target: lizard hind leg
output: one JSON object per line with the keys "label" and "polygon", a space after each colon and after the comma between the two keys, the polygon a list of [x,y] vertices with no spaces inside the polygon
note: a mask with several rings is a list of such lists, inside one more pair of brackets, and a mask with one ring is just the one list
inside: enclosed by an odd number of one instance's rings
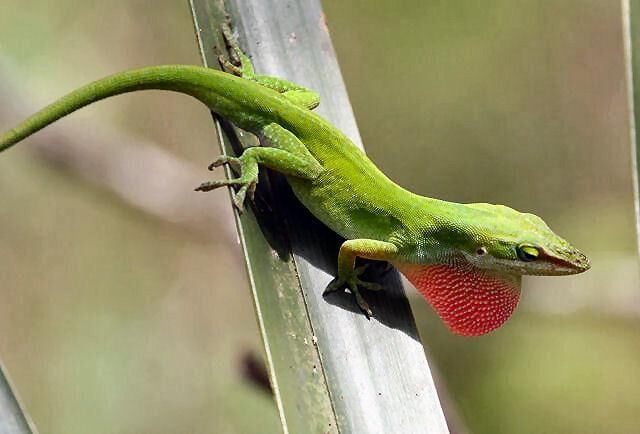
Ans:
{"label": "lizard hind leg", "polygon": [[250,80],[275,91],[281,94],[293,103],[301,107],[311,110],[319,105],[319,96],[317,92],[311,90],[284,79],[272,76],[264,75],[257,75],[250,59],[241,49],[236,38],[228,25],[226,23],[222,25],[223,35],[232,52],[233,56],[240,66],[236,65],[226,56],[220,53],[218,57],[220,63],[225,71],[238,76],[242,78]]}
{"label": "lizard hind leg", "polygon": [[252,80],[262,85],[278,92],[291,102],[303,108],[311,110],[319,106],[320,98],[318,93],[289,81],[276,77],[265,75],[257,75],[252,78]]}
{"label": "lizard hind leg", "polygon": [[249,58],[241,49],[236,38],[227,23],[223,23],[221,27],[222,33],[225,40],[230,49],[233,60],[240,64],[239,66],[234,64],[227,56],[219,52],[218,58],[221,65],[225,71],[243,78],[252,80],[255,76],[255,72],[252,64]]}

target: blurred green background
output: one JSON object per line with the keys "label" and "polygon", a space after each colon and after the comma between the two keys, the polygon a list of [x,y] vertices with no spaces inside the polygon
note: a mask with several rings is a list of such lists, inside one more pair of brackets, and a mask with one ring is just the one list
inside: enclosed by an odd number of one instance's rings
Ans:
{"label": "blurred green background", "polygon": [[[324,1],[328,22],[367,151],[391,178],[419,193],[455,201],[502,203],[541,215],[558,232],[589,253],[594,269],[577,277],[525,279],[521,308],[505,327],[486,337],[468,339],[450,335],[425,303],[412,294],[415,313],[431,358],[466,428],[473,433],[631,433],[640,428],[640,311],[620,11],[618,0],[406,1]],[[278,418],[270,397],[240,378],[240,355],[261,349],[239,246],[235,239],[228,195],[223,192],[191,198],[202,207],[206,228],[150,216],[106,187],[91,185],[70,172],[44,162],[25,144],[0,157],[0,355],[42,433],[278,433]],[[107,2],[0,0],[0,61],[2,80],[11,80],[14,96],[0,102],[10,112],[26,101],[36,107],[85,82],[125,68],[164,63],[199,63],[187,2],[114,0]],[[87,109],[54,126],[60,134],[105,128],[136,140],[146,140],[197,166],[196,179],[210,177],[204,168],[217,151],[209,113],[197,103],[177,95],[147,93],[118,97]],[[194,184],[174,185],[188,196]],[[162,183],[162,171],[145,175]],[[10,119],[1,119],[0,129],[10,126]],[[143,163],[133,169],[146,172]]]}

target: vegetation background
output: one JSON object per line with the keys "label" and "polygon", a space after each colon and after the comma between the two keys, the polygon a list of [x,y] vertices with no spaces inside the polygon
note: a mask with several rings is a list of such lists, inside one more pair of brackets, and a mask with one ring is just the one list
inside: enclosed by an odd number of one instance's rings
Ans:
{"label": "vegetation background", "polygon": [[[620,10],[618,0],[406,1],[325,0],[325,12],[368,154],[391,178],[417,192],[454,201],[502,203],[543,216],[551,226],[587,252],[595,265],[588,274],[565,278],[526,278],[520,310],[505,327],[486,337],[469,339],[449,335],[426,304],[413,293],[414,309],[429,354],[465,425],[473,433],[630,433],[640,426],[640,312]],[[0,353],[30,413],[43,433],[260,433],[280,431],[271,397],[242,379],[239,362],[244,352],[261,350],[227,193],[194,194],[190,183],[165,187],[182,189],[202,212],[206,229],[149,216],[106,188],[85,182],[71,172],[44,162],[25,144],[0,157]],[[84,2],[76,0],[0,0],[0,72],[16,95],[0,102],[8,113],[27,101],[37,107],[88,81],[122,69],[160,63],[199,63],[187,2],[135,0]],[[83,130],[83,137],[105,139],[101,129],[152,142],[198,167],[197,180],[212,176],[203,168],[217,152],[209,112],[186,97],[156,93],[117,97],[76,114],[52,127],[61,133]],[[148,172],[142,160],[133,168],[164,187],[163,171]],[[0,130],[12,125],[9,120],[0,119]]]}

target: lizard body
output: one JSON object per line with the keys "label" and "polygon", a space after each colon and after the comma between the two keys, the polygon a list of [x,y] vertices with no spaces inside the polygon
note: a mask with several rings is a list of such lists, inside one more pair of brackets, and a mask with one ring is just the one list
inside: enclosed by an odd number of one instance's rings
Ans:
{"label": "lizard body", "polygon": [[399,269],[429,301],[452,331],[465,335],[484,334],[498,327],[511,315],[519,299],[521,274],[557,275],[578,273],[589,269],[588,258],[558,236],[538,216],[519,212],[501,205],[481,204],[459,204],[420,196],[404,189],[389,179],[339,130],[310,110],[318,104],[318,94],[280,78],[256,75],[249,61],[225,28],[225,35],[240,61],[240,67],[221,59],[227,72],[187,65],[166,65],[122,72],[80,88],[51,104],[0,137],[0,152],[62,117],[84,106],[111,96],[134,91],[153,89],[176,91],[196,98],[237,126],[258,136],[262,146],[247,148],[240,157],[220,156],[210,167],[230,164],[239,168],[240,176],[235,179],[202,183],[196,190],[207,191],[224,186],[238,187],[233,203],[241,210],[247,195],[252,196],[260,166],[266,166],[285,175],[298,199],[322,222],[346,239],[341,247],[338,259],[338,276],[327,286],[327,293],[346,286],[353,293],[360,307],[369,316],[371,312],[359,289],[380,289],[378,284],[360,280],[363,267],[354,268],[356,257],[388,261]]}

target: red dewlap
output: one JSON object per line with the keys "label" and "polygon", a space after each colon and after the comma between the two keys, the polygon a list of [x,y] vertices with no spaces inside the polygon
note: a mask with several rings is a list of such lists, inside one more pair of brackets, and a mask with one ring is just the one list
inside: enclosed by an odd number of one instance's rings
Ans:
{"label": "red dewlap", "polygon": [[407,264],[399,265],[399,269],[427,300],[432,306],[452,332],[467,336],[476,336],[485,334],[501,326],[513,313],[518,303],[520,294],[520,276],[486,271],[468,264],[452,266],[440,264],[427,266],[421,265]]}

